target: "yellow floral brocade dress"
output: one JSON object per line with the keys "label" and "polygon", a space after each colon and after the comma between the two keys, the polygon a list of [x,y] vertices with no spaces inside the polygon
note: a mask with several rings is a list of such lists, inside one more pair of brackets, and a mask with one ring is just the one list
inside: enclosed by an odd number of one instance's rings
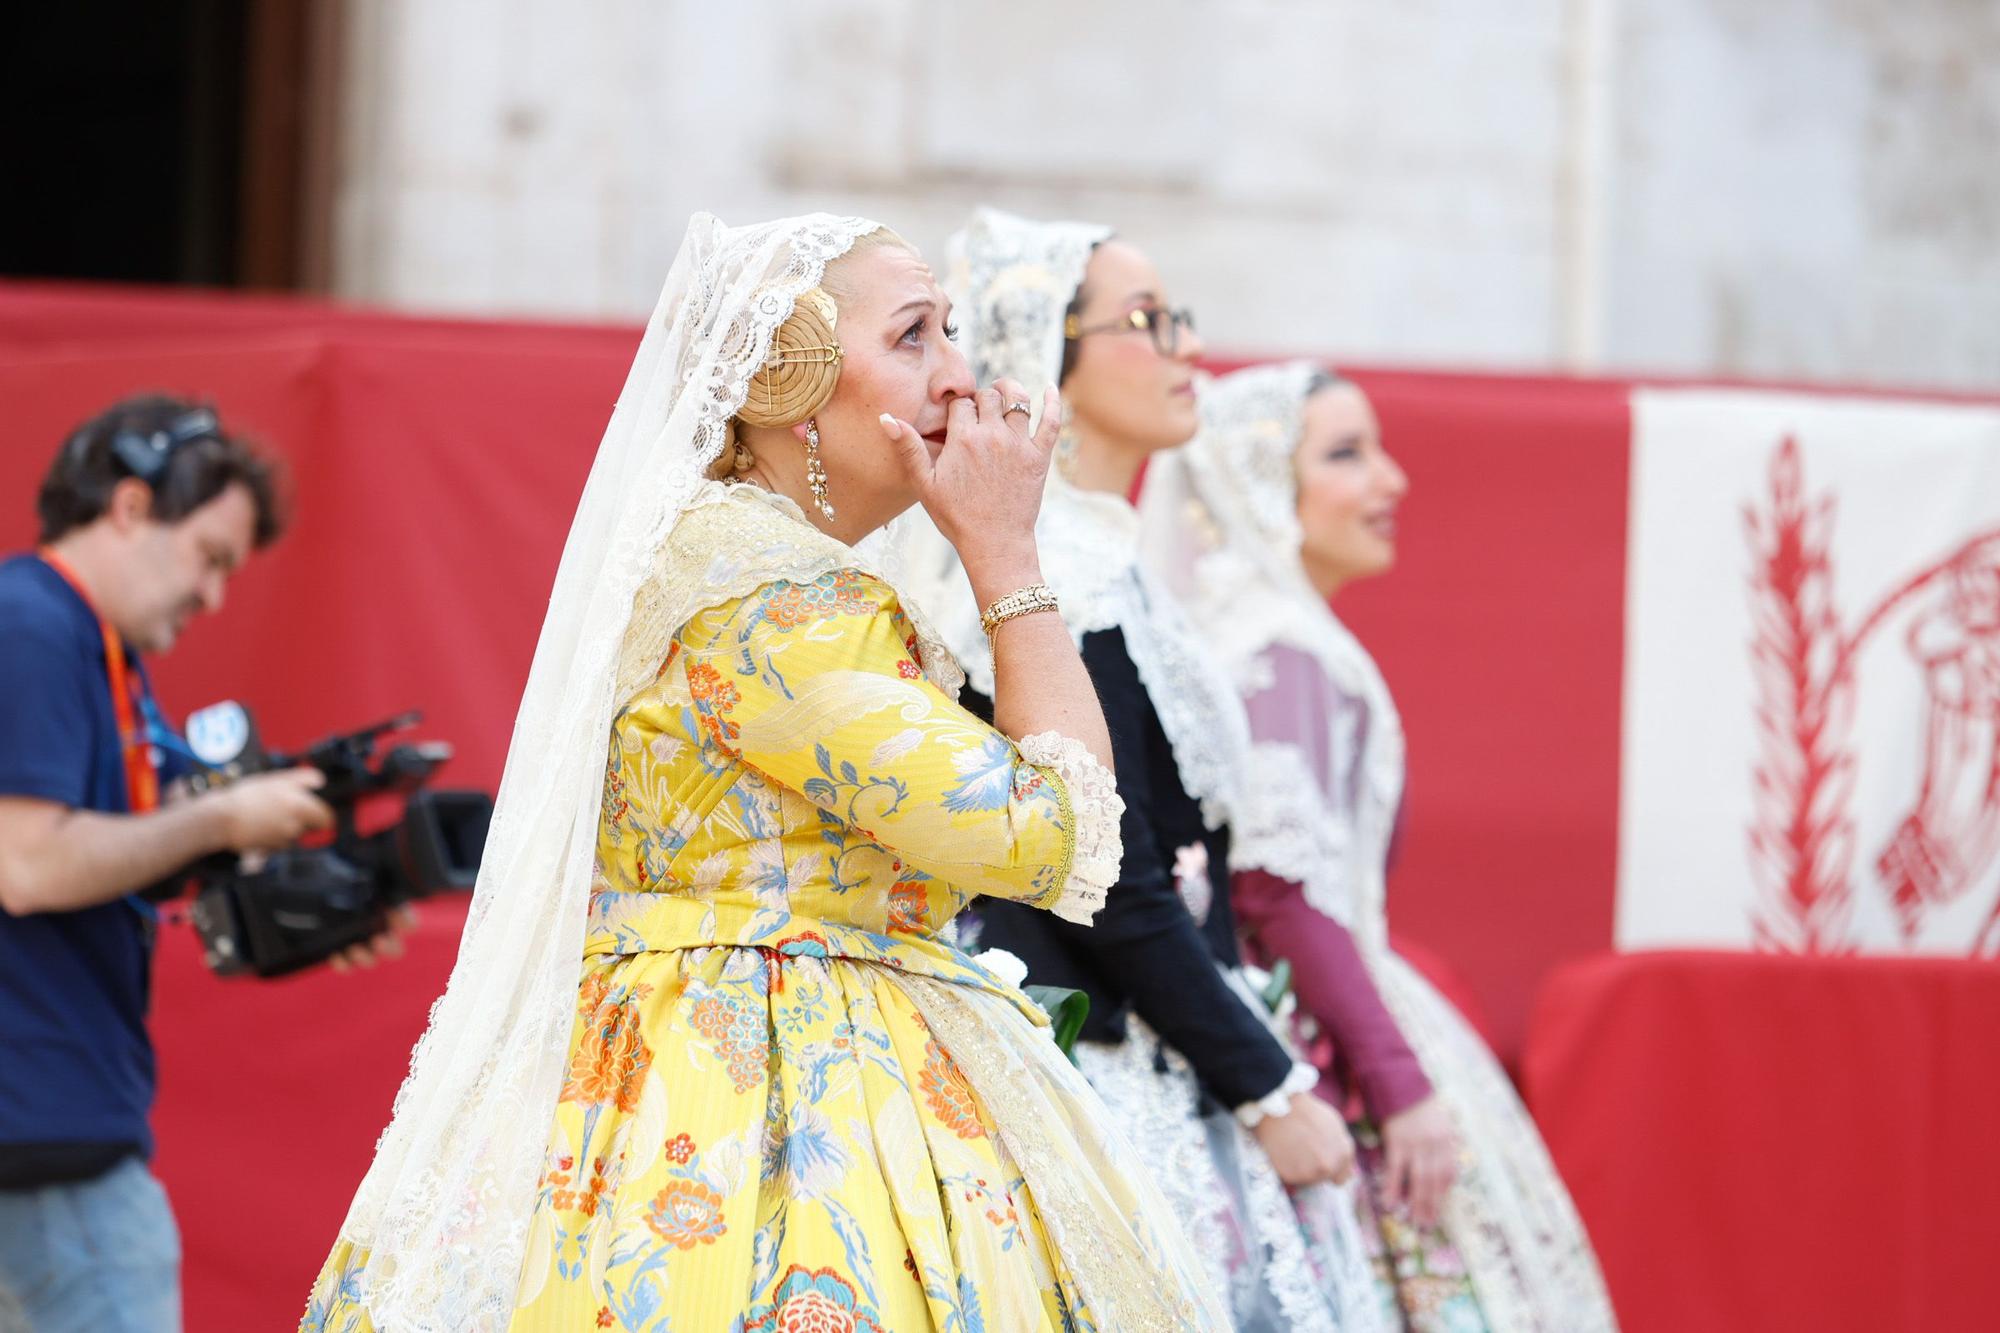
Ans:
{"label": "yellow floral brocade dress", "polygon": [[[961,708],[924,674],[923,649],[885,582],[850,567],[772,583],[696,614],[613,721],[588,927],[566,1077],[551,1122],[512,1329],[900,1333],[1200,1327],[1200,1299],[1160,1300],[1179,1242],[1102,1110],[1047,1037],[1045,1016],[940,934],[978,893],[1088,913],[1073,790],[1106,775],[1055,735],[1016,744]],[[303,1328],[364,1333],[367,1251],[339,1246],[319,1276]],[[1186,1319],[1120,1318],[1126,1295]]]}

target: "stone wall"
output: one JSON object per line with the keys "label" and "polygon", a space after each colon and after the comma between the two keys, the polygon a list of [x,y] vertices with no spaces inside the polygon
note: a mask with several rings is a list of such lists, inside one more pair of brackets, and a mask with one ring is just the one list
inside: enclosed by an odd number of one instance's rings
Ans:
{"label": "stone wall", "polygon": [[975,202],[1111,222],[1155,255],[1177,300],[1195,305],[1212,345],[1415,364],[1747,374],[2000,387],[2000,6],[1974,1],[1792,0],[1399,0],[1018,0],[1002,5],[956,0],[598,0],[350,0],[334,271],[341,294],[404,306],[486,312],[630,317],[649,309],[691,211],[706,208],[734,221],[818,208],[876,215],[933,251]]}

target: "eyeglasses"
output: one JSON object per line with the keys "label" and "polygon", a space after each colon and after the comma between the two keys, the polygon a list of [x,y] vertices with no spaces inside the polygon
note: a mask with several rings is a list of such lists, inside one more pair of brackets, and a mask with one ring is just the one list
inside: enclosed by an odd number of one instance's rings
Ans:
{"label": "eyeglasses", "polygon": [[1075,314],[1068,316],[1065,323],[1065,338],[1072,341],[1093,333],[1124,333],[1143,330],[1149,334],[1156,349],[1162,356],[1172,356],[1178,351],[1181,330],[1194,330],[1194,319],[1191,311],[1185,308],[1174,310],[1151,306],[1140,306],[1119,319],[1085,328]]}

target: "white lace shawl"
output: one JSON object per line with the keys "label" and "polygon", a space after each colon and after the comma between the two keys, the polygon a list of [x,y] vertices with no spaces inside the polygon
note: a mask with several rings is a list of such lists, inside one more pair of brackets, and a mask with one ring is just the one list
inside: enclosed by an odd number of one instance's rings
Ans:
{"label": "white lace shawl", "polygon": [[[1077,641],[1091,631],[1119,627],[1172,748],[1183,785],[1199,802],[1211,828],[1229,820],[1239,803],[1249,739],[1236,691],[1166,593],[1143,572],[1137,558],[1137,515],[1123,497],[1081,491],[1052,470],[1036,530],[1043,575],[1059,597],[1063,619]],[[983,207],[948,243],[946,284],[974,376],[982,386],[1001,376],[1018,380],[1037,407],[1061,369],[1064,315],[1082,282],[1093,249],[1113,234],[1106,226],[1080,222],[1040,222]],[[991,655],[969,584],[952,548],[921,515],[910,515],[897,535],[898,566],[978,690],[990,696],[994,688]]]}
{"label": "white lace shawl", "polygon": [[1461,1175],[1447,1197],[1444,1228],[1465,1259],[1486,1323],[1496,1333],[1600,1333],[1617,1327],[1587,1236],[1543,1143],[1497,1062],[1462,1016],[1388,946],[1383,888],[1388,844],[1402,789],[1405,755],[1401,723],[1385,682],[1371,657],[1304,578],[1292,463],[1315,366],[1298,363],[1239,371],[1202,387],[1203,427],[1195,442],[1150,470],[1141,506],[1144,559],[1188,597],[1189,613],[1225,656],[1250,705],[1254,757],[1245,817],[1235,825],[1232,858],[1300,883],[1311,905],[1352,929],[1372,981],[1450,1114],[1464,1146]]}
{"label": "white lace shawl", "polygon": [[1294,363],[1246,370],[1200,385],[1203,427],[1191,445],[1155,460],[1147,474],[1139,521],[1142,563],[1183,599],[1190,617],[1247,703],[1252,747],[1242,815],[1232,827],[1232,865],[1266,871],[1301,884],[1311,905],[1370,940],[1385,941],[1384,867],[1402,790],[1405,754],[1400,716],[1374,660],[1306,580],[1300,561],[1292,458],[1315,365]]}
{"label": "white lace shawl", "polygon": [[[364,1303],[376,1327],[414,1333],[503,1329],[511,1319],[551,1112],[560,1086],[579,976],[609,727],[616,708],[656,667],[669,636],[692,615],[778,578],[805,579],[871,561],[801,522],[760,523],[787,502],[742,507],[745,489],[708,480],[751,379],[799,294],[820,282],[826,266],[879,224],[821,214],[732,230],[706,214],[693,218],[597,453],[564,550],[516,724],[460,952],[339,1237],[369,1253]],[[1103,1171],[1123,1171],[1138,1192],[1121,1209],[1130,1227],[1072,1223],[1064,1256],[1093,1303],[1131,1313],[1133,1327],[1202,1327],[1203,1293],[1159,1277],[1198,1271],[1177,1236],[1151,1229],[1161,1213],[1112,1135]],[[1080,828],[1066,905],[1085,920],[1118,870],[1117,800],[1108,775],[1075,741],[1049,733],[1022,740],[1023,754],[1069,779]],[[1126,1179],[1075,1171],[1040,1170],[1039,1189],[1059,1218],[1078,1214],[1064,1202],[1125,1188]],[[905,601],[933,683],[954,694],[963,677],[915,603]],[[1024,1023],[972,1025],[967,1034],[1043,1054]],[[1003,1118],[1024,1159],[1034,1156],[1043,1110]],[[937,1023],[978,1004],[942,988],[931,1009]],[[1013,1084],[987,1087],[997,1119]],[[967,1049],[967,1062],[992,1061],[994,1050]]]}
{"label": "white lace shawl", "polygon": [[[581,960],[608,727],[615,708],[619,659],[638,595],[679,516],[701,496],[747,386],[798,294],[819,282],[826,264],[878,225],[862,219],[816,215],[732,230],[705,213],[692,220],[599,447],[566,543],[516,723],[460,953],[339,1235],[369,1253],[367,1306],[377,1326],[421,1333],[504,1327],[511,1315],[551,1108],[559,1090]],[[678,624],[731,580],[719,569],[712,578],[662,591],[647,613]]]}

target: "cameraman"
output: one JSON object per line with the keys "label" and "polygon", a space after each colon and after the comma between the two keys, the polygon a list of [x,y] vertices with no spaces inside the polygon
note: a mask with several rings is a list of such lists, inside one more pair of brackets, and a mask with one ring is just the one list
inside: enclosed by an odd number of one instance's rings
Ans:
{"label": "cameraman", "polygon": [[[0,1052],[0,1284],[25,1306],[33,1329],[158,1330],[179,1328],[179,1236],[163,1191],[147,1167],[156,1061],[145,1024],[156,911],[139,893],[213,852],[277,850],[332,822],[317,769],[297,769],[251,776],[220,790],[179,800],[170,785],[183,766],[152,696],[140,655],[167,651],[197,614],[219,612],[228,580],[247,558],[279,537],[283,523],[270,464],[225,432],[211,409],[171,398],[149,395],[121,401],[80,427],[60,449],[39,490],[40,551],[0,562]],[[362,945],[339,961],[369,964],[374,951]],[[398,952],[392,932],[374,944]]]}

